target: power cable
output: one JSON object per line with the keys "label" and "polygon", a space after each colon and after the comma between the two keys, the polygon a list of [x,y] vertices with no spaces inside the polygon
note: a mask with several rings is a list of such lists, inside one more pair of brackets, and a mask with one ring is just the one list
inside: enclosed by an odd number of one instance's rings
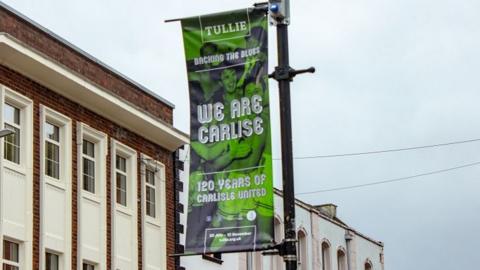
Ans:
{"label": "power cable", "polygon": [[[419,146],[403,148],[398,148],[382,150],[369,151],[363,152],[345,153],[339,154],[321,155],[305,156],[301,156],[293,157],[293,159],[301,160],[304,159],[312,159],[331,158],[342,157],[353,156],[357,156],[373,154],[387,153],[394,152],[407,151],[423,149],[430,148],[447,146],[461,144],[476,142],[480,141],[480,138],[475,139],[459,141],[444,143],[428,145]],[[189,161],[188,155],[188,151],[184,161]],[[273,158],[273,160],[281,160],[281,158]]]}
{"label": "power cable", "polygon": [[[451,145],[462,144],[480,141],[480,138],[476,139],[473,139],[469,140],[459,141],[444,143],[428,145],[411,147],[405,148],[401,148],[382,150],[371,151],[351,153],[336,154],[326,155],[302,156],[298,157],[294,157],[294,159],[306,159],[327,158],[331,158],[351,156],[356,156],[374,154],[405,151],[422,149],[429,148],[447,146]],[[279,158],[274,158],[274,160],[282,160]]]}
{"label": "power cable", "polygon": [[404,177],[396,178],[385,180],[367,183],[355,185],[339,187],[319,190],[306,192],[297,193],[294,195],[304,195],[320,193],[336,191],[354,189],[364,187],[377,185],[390,183],[411,180],[409,179],[417,178],[430,175],[438,174],[446,172],[465,168],[480,165],[480,161],[450,168],[434,171]]}

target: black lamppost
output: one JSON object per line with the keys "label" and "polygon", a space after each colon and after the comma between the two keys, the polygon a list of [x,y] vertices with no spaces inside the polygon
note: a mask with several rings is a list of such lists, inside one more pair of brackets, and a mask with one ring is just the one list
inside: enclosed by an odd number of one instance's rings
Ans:
{"label": "black lamppost", "polygon": [[278,65],[270,77],[278,81],[279,87],[280,116],[281,124],[281,141],[282,163],[283,187],[284,233],[284,238],[282,243],[277,246],[279,253],[283,258],[285,262],[286,270],[297,270],[296,242],[295,207],[294,186],[293,156],[292,143],[291,111],[290,92],[290,83],[297,74],[309,72],[312,73],[316,71],[313,67],[302,70],[295,70],[289,66],[288,32],[288,26],[290,22],[289,7],[289,0],[269,0],[269,9],[272,22],[277,28],[277,37]]}

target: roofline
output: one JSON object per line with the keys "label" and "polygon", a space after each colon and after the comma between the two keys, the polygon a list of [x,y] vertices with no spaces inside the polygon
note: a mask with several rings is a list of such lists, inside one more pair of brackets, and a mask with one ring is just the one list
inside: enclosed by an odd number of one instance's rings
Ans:
{"label": "roofline", "polygon": [[[159,118],[140,108],[134,104],[90,81],[83,76],[64,66],[42,53],[15,38],[7,33],[0,32],[0,64],[5,66],[23,75],[53,91],[69,99],[125,128],[166,149],[173,152],[179,147],[190,142],[188,136],[174,127],[173,125]],[[138,130],[145,130],[140,134]],[[96,102],[91,102],[93,97]]]}
{"label": "roofline", "polygon": [[172,109],[176,106],[171,102],[155,93],[144,86],[123,74],[112,67],[101,61],[97,58],[88,53],[66,40],[45,27],[39,24],[16,10],[0,0],[0,7],[1,7],[43,32],[57,41],[68,47],[89,60],[93,62],[117,76],[124,80],[135,87],[141,90],[147,94],[155,98],[163,103]]}
{"label": "roofline", "polygon": [[[299,199],[295,198],[295,204],[300,207],[312,213],[314,213],[318,216],[343,228],[354,233],[360,237],[379,246],[383,248],[384,246],[383,242],[375,240],[359,232],[346,224],[343,224],[323,214],[312,205],[305,202]],[[282,197],[283,200],[283,191],[280,190],[276,188],[274,188],[274,193]]]}

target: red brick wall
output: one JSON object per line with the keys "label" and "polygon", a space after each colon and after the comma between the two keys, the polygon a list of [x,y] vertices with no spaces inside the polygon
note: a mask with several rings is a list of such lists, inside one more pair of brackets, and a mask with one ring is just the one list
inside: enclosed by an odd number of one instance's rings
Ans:
{"label": "red brick wall", "polygon": [[[103,117],[52,91],[16,72],[0,64],[0,83],[21,94],[33,100],[34,106],[34,157],[33,192],[33,269],[39,269],[39,242],[40,210],[39,206],[40,198],[40,158],[39,147],[40,138],[39,129],[40,123],[39,106],[42,104],[67,116],[72,119],[72,145],[76,146],[76,121],[81,121],[109,136],[109,144],[107,160],[107,180],[106,184],[107,202],[107,269],[111,269],[112,256],[111,251],[111,242],[112,238],[111,227],[111,182],[110,167],[111,163],[110,150],[110,140],[115,139],[136,150],[157,159],[166,166],[166,173],[167,231],[166,235],[167,247],[167,254],[173,254],[175,242],[174,223],[175,214],[173,182],[174,159],[171,152],[145,139],[137,134],[119,126]],[[77,261],[77,228],[78,224],[77,215],[77,193],[80,186],[77,182],[77,148],[73,146],[72,151],[72,258],[72,269],[76,269]],[[141,208],[144,203],[138,203],[138,214],[137,219],[139,241],[138,245],[139,263],[139,270],[141,266],[141,249],[142,245],[141,230]],[[167,257],[168,269],[174,270],[174,258]],[[137,183],[139,200],[141,195],[140,191],[141,185],[139,173]],[[162,113],[155,110],[156,114]],[[2,12],[0,9],[0,17]]]}
{"label": "red brick wall", "polygon": [[0,7],[0,32],[5,32],[9,34],[70,69],[110,92],[128,101],[139,108],[170,124],[173,124],[173,118],[172,109],[164,103],[112,72],[106,69],[59,41],[10,12]]}

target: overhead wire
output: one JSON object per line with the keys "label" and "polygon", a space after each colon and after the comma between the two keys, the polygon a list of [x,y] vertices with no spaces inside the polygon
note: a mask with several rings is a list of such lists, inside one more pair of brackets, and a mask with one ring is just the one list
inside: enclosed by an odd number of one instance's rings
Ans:
{"label": "overhead wire", "polygon": [[[411,147],[403,148],[398,148],[382,150],[368,151],[363,152],[347,153],[337,154],[323,155],[303,156],[299,156],[293,158],[295,159],[310,159],[327,158],[331,158],[351,156],[355,156],[375,154],[404,151],[417,150],[421,149],[439,147],[452,145],[470,143],[480,141],[480,138],[475,139],[459,141],[444,143],[427,145]],[[276,160],[280,160],[280,158],[273,158]]]}
{"label": "overhead wire", "polygon": [[421,177],[426,176],[443,173],[451,171],[475,166],[480,165],[480,161],[449,168],[433,171],[423,173],[409,176],[390,179],[379,181],[372,182],[361,184],[338,187],[326,189],[322,189],[314,191],[302,192],[294,194],[297,195],[305,195],[322,193],[329,192],[354,189],[365,187],[384,184],[405,181]]}
{"label": "overhead wire", "polygon": [[[347,153],[337,154],[322,155],[302,156],[293,157],[293,159],[301,160],[302,159],[311,159],[334,158],[339,157],[356,156],[385,153],[396,152],[407,151],[424,149],[431,148],[447,146],[461,144],[476,142],[480,141],[480,137],[476,139],[472,139],[468,140],[458,141],[443,143],[427,145],[410,147],[402,148],[395,148],[391,149],[379,150],[360,152]],[[185,156],[185,161],[189,160],[189,152]],[[281,160],[281,158],[273,158],[273,160]]]}

